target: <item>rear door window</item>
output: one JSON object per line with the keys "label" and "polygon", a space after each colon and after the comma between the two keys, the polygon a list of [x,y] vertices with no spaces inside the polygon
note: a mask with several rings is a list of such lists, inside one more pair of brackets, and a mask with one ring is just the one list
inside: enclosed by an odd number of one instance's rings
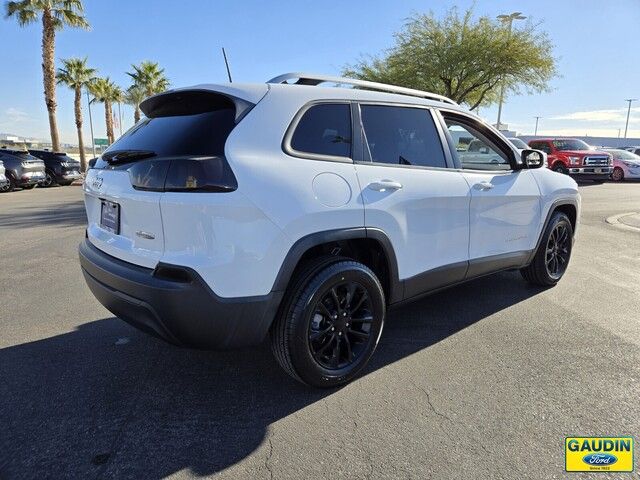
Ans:
{"label": "rear door window", "polygon": [[389,106],[385,105],[361,105],[361,116],[365,139],[364,152],[365,158],[373,162],[399,165],[446,168],[446,160],[440,139],[432,116],[429,110],[418,108]]}
{"label": "rear door window", "polygon": [[351,157],[351,147],[352,141],[350,104],[344,103],[338,104],[325,103],[312,106],[305,111],[296,126],[290,141],[290,148],[294,154],[305,156],[312,158],[316,156],[327,157]]}

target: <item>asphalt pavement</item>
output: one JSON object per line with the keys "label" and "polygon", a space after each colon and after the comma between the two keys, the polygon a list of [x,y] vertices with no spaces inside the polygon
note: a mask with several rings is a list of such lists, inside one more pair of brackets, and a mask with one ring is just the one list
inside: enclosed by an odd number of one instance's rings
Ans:
{"label": "asphalt pavement", "polygon": [[[100,306],[84,284],[76,254],[86,223],[79,186],[0,193],[0,478],[198,478],[212,476],[233,479],[377,478],[454,479],[581,478],[564,470],[564,436],[632,435],[640,441],[640,230],[607,223],[607,217],[640,211],[640,183],[582,185],[583,215],[569,270],[558,286],[547,290],[526,285],[517,272],[498,273],[431,296],[390,312],[379,347],[363,375],[345,388],[319,391],[299,385],[280,370],[266,345],[227,353],[174,348],[131,328]],[[638,478],[638,453],[635,474],[596,474],[584,478]]]}

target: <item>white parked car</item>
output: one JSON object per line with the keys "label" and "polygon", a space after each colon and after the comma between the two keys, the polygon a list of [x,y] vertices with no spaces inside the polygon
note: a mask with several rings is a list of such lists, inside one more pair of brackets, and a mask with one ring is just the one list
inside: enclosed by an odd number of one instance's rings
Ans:
{"label": "white parked car", "polygon": [[[515,149],[498,131],[445,97],[420,91],[357,80],[289,73],[262,84],[203,85],[173,90],[146,99],[140,107],[146,116],[107,150],[87,173],[84,187],[88,226],[80,251],[81,266],[88,285],[99,301],[117,316],[139,328],[176,344],[206,348],[225,348],[256,344],[269,335],[277,361],[291,376],[309,385],[330,387],[350,381],[367,364],[381,335],[387,309],[409,299],[494,272],[519,268],[527,281],[550,287],[560,280],[567,268],[580,211],[580,199],[575,181],[544,168],[540,151]],[[479,140],[488,149],[490,161],[466,164],[452,137]]]}
{"label": "white parked car", "polygon": [[612,155],[614,168],[610,178],[614,181],[622,181],[626,179],[640,179],[640,156],[627,150],[621,149],[615,149],[605,148],[603,150]]}

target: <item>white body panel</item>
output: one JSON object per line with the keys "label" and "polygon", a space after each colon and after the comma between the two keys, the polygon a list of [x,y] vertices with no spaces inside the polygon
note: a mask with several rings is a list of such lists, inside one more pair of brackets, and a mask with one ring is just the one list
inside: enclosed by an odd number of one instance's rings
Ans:
{"label": "white body panel", "polygon": [[[365,223],[367,227],[379,228],[385,232],[392,242],[397,260],[399,277],[402,280],[439,267],[468,260],[469,234],[469,188],[461,173],[454,170],[398,168],[393,166],[357,164],[356,168],[362,188],[362,196],[365,206]],[[397,182],[402,188],[379,191],[373,188],[382,180]]]}
{"label": "white body panel", "polygon": [[470,260],[513,252],[519,252],[533,249],[537,241],[541,219],[540,192],[530,170],[522,170],[514,172],[494,172],[464,171],[462,174],[469,183],[471,194],[470,215],[470,235],[469,254]]}
{"label": "white body panel", "polygon": [[[149,268],[154,268],[162,256],[164,248],[162,219],[159,204],[162,193],[134,190],[127,171],[100,170],[90,169],[87,173],[84,184],[85,200],[88,222],[87,234],[91,243],[108,254],[125,261]],[[120,204],[120,234],[116,235],[100,227],[101,209],[102,199]],[[153,235],[154,239],[144,238],[135,233],[143,232]]]}

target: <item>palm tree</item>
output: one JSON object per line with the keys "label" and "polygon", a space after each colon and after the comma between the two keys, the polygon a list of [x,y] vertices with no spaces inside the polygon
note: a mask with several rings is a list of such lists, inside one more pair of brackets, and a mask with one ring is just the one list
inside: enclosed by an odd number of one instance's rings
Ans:
{"label": "palm tree", "polygon": [[87,66],[87,57],[83,59],[78,58],[62,59],[63,67],[59,68],[56,76],[58,83],[62,83],[66,85],[74,91],[74,102],[75,120],[77,131],[82,171],[86,171],[86,161],[82,131],[82,125],[83,121],[82,116],[81,102],[82,88],[86,86],[93,80],[96,70]]}
{"label": "palm tree", "polygon": [[133,80],[134,84],[140,86],[147,97],[167,90],[169,86],[169,82],[164,73],[164,69],[159,68],[158,62],[144,61],[137,65],[132,65],[133,72],[126,72]]}
{"label": "palm tree", "polygon": [[48,113],[52,145],[55,152],[60,150],[60,145],[56,117],[56,94],[55,89],[56,85],[55,64],[55,32],[66,26],[89,29],[89,25],[83,14],[84,10],[82,0],[20,0],[6,2],[6,18],[15,17],[21,27],[42,20],[42,65],[45,101]]}
{"label": "palm tree", "polygon": [[93,101],[104,103],[105,107],[105,121],[108,141],[109,145],[115,141],[113,122],[113,112],[112,107],[113,103],[119,101],[122,97],[122,90],[107,77],[103,78],[97,78],[90,83],[89,88],[94,97]]}
{"label": "palm tree", "polygon": [[145,92],[141,86],[134,83],[126,90],[124,98],[125,103],[134,106],[134,123],[136,123],[140,120],[141,114],[139,105],[147,96]]}

